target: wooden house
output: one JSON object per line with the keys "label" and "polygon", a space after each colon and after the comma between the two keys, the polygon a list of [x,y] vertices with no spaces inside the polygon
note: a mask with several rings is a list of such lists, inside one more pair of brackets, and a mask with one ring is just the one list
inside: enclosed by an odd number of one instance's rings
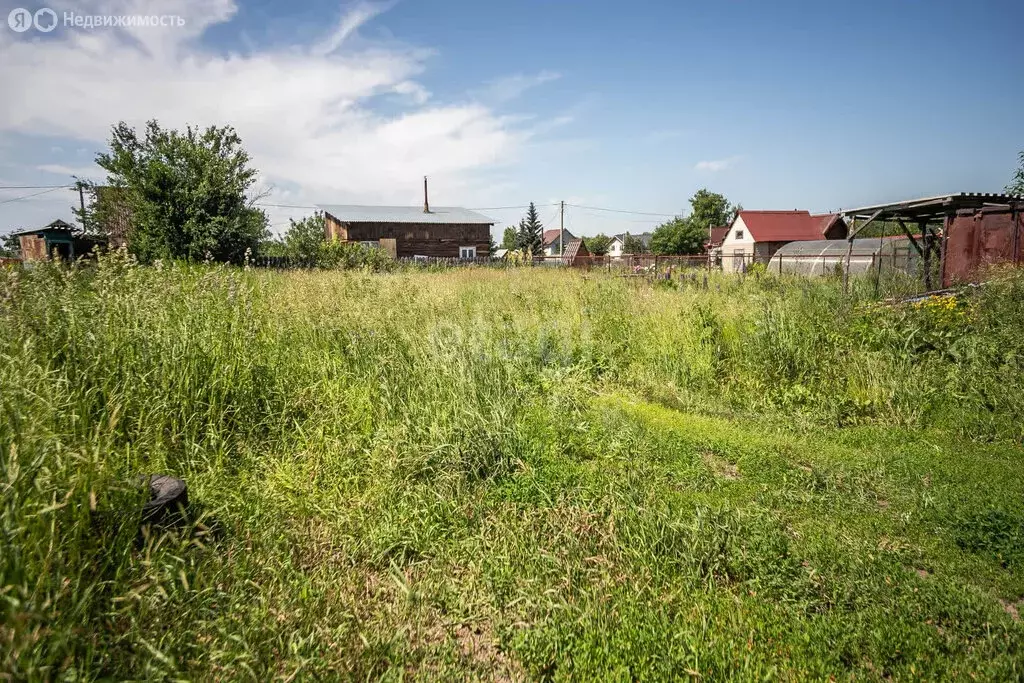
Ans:
{"label": "wooden house", "polygon": [[323,210],[325,237],[329,240],[337,240],[381,248],[396,258],[431,257],[471,259],[488,256],[493,219],[467,209],[456,207],[436,207],[432,209],[416,207],[386,206],[322,205],[318,209]]}

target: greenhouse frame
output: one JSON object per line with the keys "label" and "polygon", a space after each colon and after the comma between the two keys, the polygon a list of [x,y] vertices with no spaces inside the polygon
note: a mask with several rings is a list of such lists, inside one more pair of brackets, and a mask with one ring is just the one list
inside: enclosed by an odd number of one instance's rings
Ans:
{"label": "greenhouse frame", "polygon": [[784,245],[772,256],[767,267],[768,272],[796,274],[808,276],[820,276],[844,272],[848,266],[850,275],[865,274],[881,270],[901,272],[911,274],[916,273],[920,265],[920,256],[912,246],[907,237],[895,237],[830,240],[796,241]]}

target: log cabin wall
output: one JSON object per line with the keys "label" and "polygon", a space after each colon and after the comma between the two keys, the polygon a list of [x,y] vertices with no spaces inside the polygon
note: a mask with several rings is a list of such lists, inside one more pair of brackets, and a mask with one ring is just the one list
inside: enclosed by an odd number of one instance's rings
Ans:
{"label": "log cabin wall", "polygon": [[490,226],[485,224],[398,223],[343,223],[328,214],[325,217],[325,230],[327,238],[350,242],[379,241],[383,239],[395,239],[397,258],[417,256],[459,258],[461,246],[474,246],[479,257],[487,256],[490,243]]}

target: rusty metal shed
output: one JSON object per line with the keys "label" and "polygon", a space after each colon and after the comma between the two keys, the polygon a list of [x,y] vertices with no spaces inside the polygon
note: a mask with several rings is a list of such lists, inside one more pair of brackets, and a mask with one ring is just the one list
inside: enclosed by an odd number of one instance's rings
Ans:
{"label": "rusty metal shed", "polygon": [[[977,281],[987,266],[998,264],[1020,265],[1024,259],[1022,240],[1024,236],[1024,197],[993,193],[959,193],[864,207],[842,211],[851,224],[849,239],[850,245],[858,233],[875,221],[896,222],[921,256],[926,289],[931,289],[937,280],[944,288],[960,282]],[[916,237],[908,224],[916,226]]]}

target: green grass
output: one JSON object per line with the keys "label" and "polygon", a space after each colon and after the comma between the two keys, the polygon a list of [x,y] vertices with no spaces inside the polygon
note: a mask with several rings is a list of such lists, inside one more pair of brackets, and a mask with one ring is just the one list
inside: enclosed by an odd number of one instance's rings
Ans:
{"label": "green grass", "polygon": [[[595,273],[473,269],[433,273],[269,273],[204,266],[138,267],[111,257],[93,269],[0,271],[0,674],[15,679],[634,679],[1021,679],[1024,604],[1024,473],[1021,468],[1024,404],[1024,279],[1010,274],[955,301],[891,307],[871,303],[872,283],[856,282],[848,298],[837,281],[712,277],[709,287],[652,285]],[[142,471],[183,476],[201,523],[196,532],[139,537],[139,493],[131,482]]]}

